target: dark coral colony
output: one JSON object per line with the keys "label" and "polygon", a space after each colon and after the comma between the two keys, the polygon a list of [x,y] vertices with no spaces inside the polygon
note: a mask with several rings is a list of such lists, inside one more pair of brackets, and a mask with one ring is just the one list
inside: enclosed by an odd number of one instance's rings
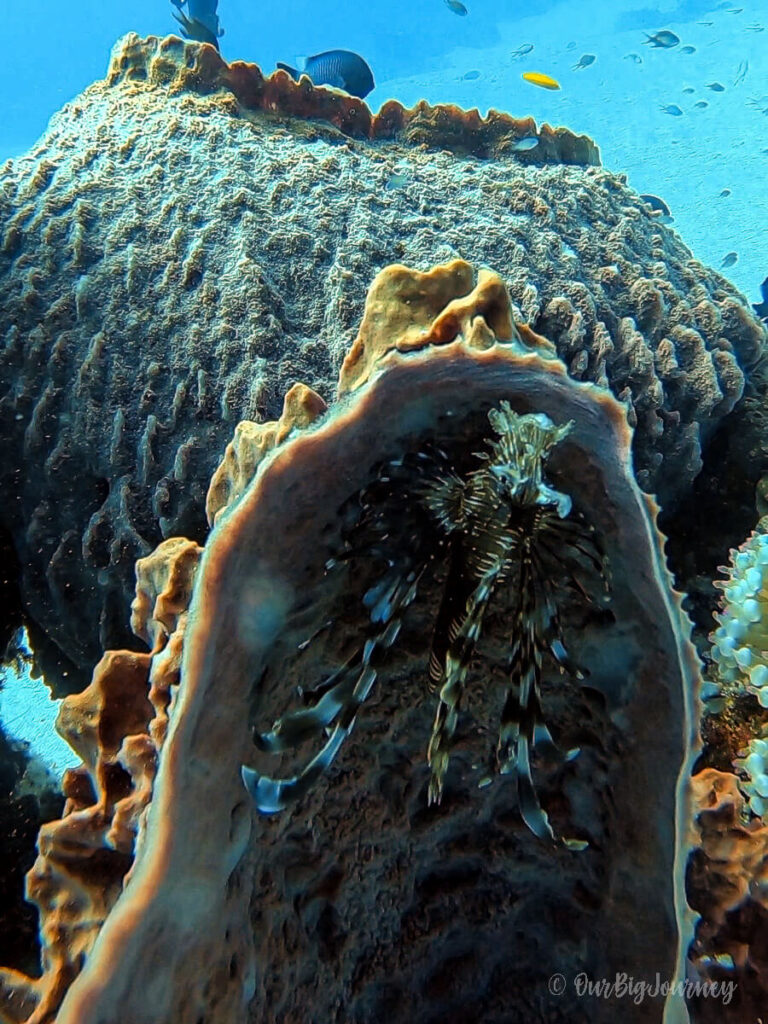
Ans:
{"label": "dark coral colony", "polygon": [[[11,795],[2,806],[20,841],[6,879],[0,1021],[15,1024],[222,1024],[260,1022],[756,1021],[768,997],[766,862],[768,791],[768,589],[768,439],[764,326],[721,274],[702,265],[585,137],[501,114],[389,102],[374,116],[361,100],[246,63],[226,64],[212,44],[130,35],[116,46],[106,78],[64,107],[35,148],[0,171],[2,506],[6,636],[26,625],[37,669],[62,701],[56,727],[83,763],[63,774],[63,805]],[[645,1000],[573,981],[626,976],[665,984]],[[514,145],[535,133],[534,150]]]}

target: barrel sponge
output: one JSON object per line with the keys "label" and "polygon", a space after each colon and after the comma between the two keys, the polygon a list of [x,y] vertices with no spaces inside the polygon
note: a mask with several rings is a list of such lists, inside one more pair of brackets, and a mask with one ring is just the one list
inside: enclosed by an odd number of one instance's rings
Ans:
{"label": "barrel sponge", "polygon": [[[134,622],[155,647],[138,682],[145,713],[127,750],[135,764],[133,799],[152,801],[140,811],[134,858],[120,899],[110,908],[84,963],[66,960],[72,980],[58,1010],[58,1023],[227,1024],[234,1020],[333,1018],[340,1003],[350,1019],[414,1020],[434,1017],[436,992],[446,1019],[469,1011],[473,1020],[527,1016],[531,983],[547,998],[546,974],[597,964],[609,977],[626,961],[646,975],[679,976],[686,944],[683,866],[698,668],[685,615],[666,568],[654,501],[641,493],[633,476],[627,409],[604,388],[572,379],[545,339],[517,321],[501,277],[454,260],[425,272],[399,265],[383,269],[373,283],[353,357],[342,367],[335,399],[324,412],[306,388],[312,416],[249,425],[225,459],[204,552],[170,541],[141,564]],[[474,725],[478,712],[498,712],[510,646],[508,604],[488,619],[483,656],[458,726],[454,765],[440,807],[428,807],[424,752],[434,709],[426,683],[430,630],[442,602],[443,574],[425,580],[379,670],[375,690],[329,776],[275,820],[255,815],[239,769],[265,755],[253,744],[258,719],[271,720],[350,661],[371,626],[363,597],[381,570],[376,551],[363,547],[345,572],[329,565],[344,548],[344,531],[367,488],[387,481],[382,468],[421,459],[434,444],[471,464],[492,413],[506,402],[520,417],[555,423],[564,443],[556,445],[547,466],[599,537],[613,572],[609,605],[595,605],[574,585],[561,611],[571,657],[565,672],[545,656],[542,691],[558,742],[578,738],[579,756],[541,770],[555,826],[577,824],[582,850],[544,842],[525,827],[503,775],[489,781],[474,747],[488,737]],[[573,997],[543,1007],[541,1013],[600,1022],[661,1020],[662,1012]],[[173,690],[161,743],[155,741],[157,674],[168,670]],[[98,755],[90,718],[75,742],[92,765]],[[175,598],[190,563],[196,565],[189,610]],[[410,511],[416,491],[393,484],[396,510]],[[413,534],[418,550],[429,551],[428,523]],[[149,737],[157,753],[157,772],[151,778]],[[520,984],[509,985],[511,948]],[[582,686],[575,665],[590,671],[589,688]],[[74,936],[62,933],[64,952]]]}
{"label": "barrel sponge", "polygon": [[[132,644],[128,621],[135,563],[173,535],[201,542],[206,533],[206,490],[236,423],[247,421],[233,445],[229,476],[214,484],[209,517],[239,495],[238,473],[248,479],[260,445],[257,428],[279,419],[285,392],[302,380],[327,402],[364,309],[367,285],[391,259],[425,270],[458,256],[499,273],[512,298],[516,318],[553,343],[572,377],[608,388],[632,409],[634,470],[642,489],[657,496],[667,512],[687,496],[711,438],[734,434],[730,419],[764,345],[764,330],[727,280],[698,263],[676,235],[654,219],[623,178],[595,165],[596,149],[589,140],[504,115],[388,104],[373,116],[362,101],[239,62],[229,65],[208,45],[130,36],[117,45],[107,74],[59,112],[34,150],[0,169],[0,428],[1,524],[14,541],[24,613],[37,629],[32,645],[49,681],[62,692],[84,686],[101,651]],[[530,154],[511,151],[520,133],[541,138]],[[503,337],[486,303],[484,319]],[[407,167],[403,187],[387,187]],[[727,498],[743,484],[729,477]]]}
{"label": "barrel sponge", "polygon": [[[484,119],[476,108],[466,111],[452,104],[431,105],[422,100],[408,110],[395,100],[388,100],[375,115],[362,100],[333,89],[316,86],[304,75],[299,83],[281,69],[265,77],[257,65],[239,61],[228,65],[216,50],[193,41],[183,41],[175,37],[143,39],[131,32],[116,45],[107,75],[110,87],[160,88],[174,94],[219,95],[219,102],[229,107],[237,117],[240,110],[326,120],[344,135],[380,142],[398,140],[413,148],[442,148],[486,158],[514,154],[525,162],[600,165],[598,146],[587,135],[575,135],[566,128],[537,125],[532,117],[516,118],[492,108]],[[533,152],[518,153],[514,144],[533,133],[540,139]]]}
{"label": "barrel sponge", "polygon": [[722,608],[714,615],[719,625],[711,635],[711,657],[714,663],[714,678],[725,693],[748,692],[754,694],[763,708],[768,708],[768,519],[761,519],[756,528],[738,549],[731,550],[729,566],[720,568],[727,578],[715,582],[715,586],[722,591]]}
{"label": "barrel sponge", "polygon": [[[401,265],[391,265],[377,276],[370,289],[360,330],[342,365],[338,393],[343,394],[363,384],[384,355],[393,350],[404,352],[452,341],[462,331],[467,335],[469,325],[476,321],[472,344],[476,347],[488,347],[497,341],[524,340],[513,321],[506,286],[499,275],[483,269],[478,272],[477,284],[473,286],[473,268],[465,260],[454,260],[423,273]],[[554,354],[554,346],[546,339],[536,338],[542,348]]]}
{"label": "barrel sponge", "polygon": [[202,550],[196,543],[185,538],[175,537],[162,542],[150,555],[138,560],[136,564],[136,595],[131,607],[131,628],[134,634],[144,640],[152,650],[162,648],[167,638],[177,630],[181,616],[187,611],[191,597],[192,586]]}

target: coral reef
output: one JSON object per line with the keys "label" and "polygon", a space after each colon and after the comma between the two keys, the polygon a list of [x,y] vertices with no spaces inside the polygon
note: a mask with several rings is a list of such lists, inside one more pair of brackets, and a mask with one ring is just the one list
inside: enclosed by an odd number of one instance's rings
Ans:
{"label": "coral reef", "polygon": [[727,693],[739,691],[753,693],[762,707],[768,707],[768,568],[768,522],[761,520],[757,527],[737,551],[731,552],[731,565],[722,569],[727,579],[715,581],[715,586],[723,592],[723,608],[715,616],[718,626],[712,636],[712,657],[715,667],[714,678]]}
{"label": "coral reef", "polygon": [[729,565],[720,567],[720,577],[713,585],[721,594],[719,610],[714,615],[717,626],[710,636],[711,648],[704,694],[708,697],[701,729],[705,742],[701,769],[693,778],[695,818],[693,847],[687,885],[690,904],[700,915],[689,957],[701,976],[736,984],[737,997],[726,1013],[713,1010],[704,999],[694,1003],[694,1019],[700,1024],[714,1020],[739,1023],[759,1015],[768,995],[768,963],[765,952],[768,933],[768,828],[764,822],[768,806],[768,715],[768,669],[765,619],[768,586],[762,581],[768,559],[767,523],[764,516],[742,544],[730,551]]}
{"label": "coral reef", "polygon": [[[129,35],[116,47],[106,78],[66,105],[28,156],[6,163],[0,174],[0,433],[1,522],[18,556],[20,597],[38,662],[60,693],[80,690],[102,651],[136,644],[127,627],[134,563],[171,535],[202,542],[206,532],[205,493],[214,465],[239,420],[276,420],[283,397],[296,380],[307,380],[327,402],[362,312],[367,281],[393,259],[424,267],[459,256],[501,273],[518,317],[555,344],[572,377],[608,386],[629,408],[634,428],[633,455],[638,481],[670,508],[688,493],[710,436],[722,437],[765,337],[763,328],[728,281],[698,263],[676,235],[658,223],[621,178],[595,166],[596,152],[589,140],[500,115],[420,105],[411,112],[389,103],[374,117],[360,101],[243,64],[226,65],[210,46]],[[508,154],[512,141],[537,129],[543,141],[531,154]],[[727,493],[745,489],[742,473]]]}
{"label": "coral reef", "polygon": [[53,1019],[68,988],[89,955],[103,923],[120,894],[132,863],[145,811],[151,799],[158,754],[165,741],[173,688],[179,681],[181,652],[188,605],[201,548],[183,538],[174,538],[162,543],[154,554],[137,562],[132,627],[151,645],[151,655],[109,650],[95,668],[91,684],[81,693],[63,700],[56,728],[82,759],[81,767],[66,771],[62,786],[65,799],[63,816],[42,826],[38,838],[38,857],[27,875],[26,896],[40,911],[43,975],[35,980],[15,970],[0,970],[0,1020],[41,1024]]}
{"label": "coral reef", "polygon": [[[80,729],[72,736],[103,808],[100,778],[131,737],[151,737],[149,677],[182,630],[183,680],[163,706],[170,719],[147,806],[141,811],[151,771],[135,778],[122,830],[114,813],[101,847],[126,842],[139,820],[134,865],[92,948],[64,929],[49,961],[71,947],[87,955],[56,1016],[58,1024],[264,1021],[278,1019],[420,1020],[439,1019],[613,1021],[660,1021],[664,1007],[550,993],[546,981],[553,972],[679,977],[689,936],[682,882],[691,762],[695,745],[697,664],[686,620],[664,564],[655,503],[640,492],[633,477],[626,409],[603,388],[573,380],[542,339],[516,326],[500,279],[486,273],[474,288],[467,264],[457,261],[428,273],[390,267],[375,280],[353,353],[368,352],[362,383],[342,375],[337,400],[327,409],[308,389],[248,446],[244,429],[216,479],[215,523],[197,569],[188,613],[182,611],[197,558],[181,539],[166,542],[185,571],[158,572],[153,559],[140,566],[134,621],[153,645],[153,655],[139,655],[142,703],[135,721],[91,718],[95,693],[68,703]],[[569,430],[549,452],[546,477],[591,527],[612,571],[610,604],[593,603],[575,586],[558,609],[559,627],[585,682],[547,661],[540,667],[542,700],[553,735],[563,749],[581,748],[576,758],[540,766],[539,795],[557,833],[580,836],[581,851],[534,838],[520,818],[513,786],[486,779],[487,722],[505,699],[513,601],[487,612],[480,645],[484,661],[468,667],[467,714],[458,717],[442,803],[428,807],[423,745],[432,715],[427,689],[429,624],[440,601],[441,579],[425,585],[409,607],[362,719],[328,774],[297,806],[275,817],[255,817],[240,777],[240,763],[266,762],[251,737],[312,688],[325,685],[364,637],[369,618],[361,600],[378,575],[366,550],[328,568],[341,551],[360,496],[392,461],[434,443],[458,464],[479,448],[492,410],[506,402],[523,419],[535,413]],[[79,812],[71,809],[59,825],[80,834]],[[684,1019],[684,1008],[671,996],[668,1019]],[[17,978],[18,996],[38,997]],[[407,296],[418,291],[426,302],[410,307]],[[283,775],[298,763],[287,754]]]}
{"label": "coral reef", "polygon": [[768,958],[765,953],[768,931],[768,829],[760,819],[748,816],[738,780],[734,774],[707,768],[692,778],[693,804],[696,814],[692,844],[695,848],[687,871],[687,892],[690,905],[700,916],[689,955],[701,977],[735,983],[735,998],[726,1008],[718,1001],[702,999],[693,1002],[692,1017],[699,1024],[719,1021],[734,1024],[761,1017],[768,994]]}

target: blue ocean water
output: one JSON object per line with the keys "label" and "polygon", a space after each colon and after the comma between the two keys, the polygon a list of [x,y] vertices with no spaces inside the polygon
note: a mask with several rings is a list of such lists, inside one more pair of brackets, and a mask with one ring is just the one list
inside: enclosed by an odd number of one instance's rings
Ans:
{"label": "blue ocean water", "polygon": [[[225,32],[220,45],[225,59],[254,61],[265,69],[328,49],[345,48],[362,54],[373,69],[377,87],[367,100],[375,110],[390,97],[409,105],[420,99],[527,115],[591,135],[600,147],[606,168],[628,174],[633,188],[662,196],[672,209],[675,227],[701,260],[719,268],[727,254],[737,252],[737,263],[722,268],[751,301],[759,300],[759,285],[768,273],[764,191],[768,154],[768,9],[763,1],[689,0],[644,5],[630,0],[606,4],[601,0],[531,0],[524,5],[493,0],[466,0],[467,15],[456,14],[444,0],[380,0],[362,5],[353,0],[301,0],[265,6],[248,0],[220,0],[218,15]],[[74,5],[31,0],[24,4],[8,4],[3,16],[7,39],[13,40],[12,57],[0,66],[3,112],[0,124],[0,160],[23,152],[39,137],[52,113],[105,72],[111,46],[126,32],[162,35],[178,32],[169,0],[141,0],[119,5],[87,0]],[[526,69],[551,74],[562,84],[559,92],[539,89],[520,78]],[[648,46],[645,36],[662,30],[673,31],[681,41],[672,48]],[[585,54],[596,57],[587,67],[576,67]],[[519,58],[514,53],[530,46],[530,52]]]}

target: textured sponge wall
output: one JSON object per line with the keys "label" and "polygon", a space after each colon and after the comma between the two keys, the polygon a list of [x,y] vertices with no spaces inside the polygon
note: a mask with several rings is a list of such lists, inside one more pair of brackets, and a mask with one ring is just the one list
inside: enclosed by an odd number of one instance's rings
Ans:
{"label": "textured sponge wall", "polygon": [[[684,494],[698,468],[702,438],[737,402],[764,335],[739,294],[719,275],[702,267],[674,234],[656,221],[620,178],[596,167],[530,165],[509,157],[488,161],[399,142],[356,141],[329,124],[243,108],[225,88],[201,84],[195,68],[205,47],[130,37],[116,50],[108,77],[63,108],[33,151],[0,170],[0,480],[4,497],[0,517],[13,538],[22,568],[22,594],[29,616],[65,656],[70,672],[89,671],[103,649],[130,645],[127,627],[135,561],[170,535],[204,538],[206,484],[237,420],[278,418],[282,396],[297,379],[308,382],[327,400],[363,308],[366,285],[383,265],[396,261],[424,267],[457,257],[501,270],[522,319],[554,342],[574,377],[601,381],[630,403],[638,481],[668,502]],[[163,75],[151,73],[161,52]]]}

